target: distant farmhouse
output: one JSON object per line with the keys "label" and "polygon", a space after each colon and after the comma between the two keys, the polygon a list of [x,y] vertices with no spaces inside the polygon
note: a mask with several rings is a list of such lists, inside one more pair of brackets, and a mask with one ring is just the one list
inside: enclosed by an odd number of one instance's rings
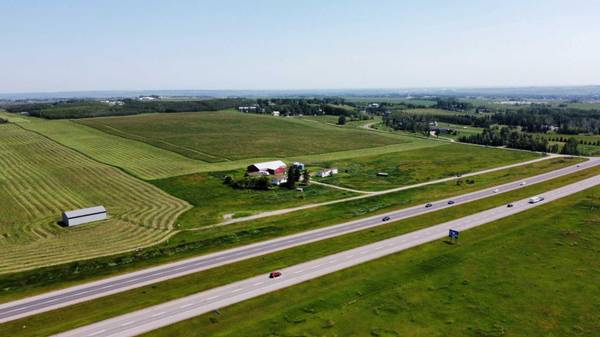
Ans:
{"label": "distant farmhouse", "polygon": [[253,105],[243,106],[239,106],[238,109],[241,112],[264,112],[264,109],[261,108],[260,105],[256,104],[251,104]]}
{"label": "distant farmhouse", "polygon": [[63,225],[70,227],[81,224],[97,221],[103,220],[107,219],[108,215],[105,207],[101,206],[92,207],[83,209],[68,211],[64,211],[62,214],[62,221]]}
{"label": "distant farmhouse", "polygon": [[317,172],[317,176],[320,177],[328,177],[338,173],[338,169],[336,168],[330,168]]}
{"label": "distant farmhouse", "polygon": [[247,167],[247,173],[251,175],[261,174],[264,175],[270,175],[285,174],[287,170],[287,165],[282,161],[278,160],[274,161],[258,163],[253,164]]}

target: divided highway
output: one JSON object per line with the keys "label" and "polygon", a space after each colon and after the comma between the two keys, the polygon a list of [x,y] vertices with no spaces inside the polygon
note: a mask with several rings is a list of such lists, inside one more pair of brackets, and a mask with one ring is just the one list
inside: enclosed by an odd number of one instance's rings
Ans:
{"label": "divided highway", "polygon": [[282,276],[270,280],[267,275],[262,275],[158,305],[113,318],[56,335],[58,337],[72,337],[95,336],[99,337],[116,336],[133,336],[165,326],[236,303],[274,291],[391,254],[419,245],[446,237],[450,229],[462,231],[522,212],[546,203],[581,191],[600,184],[600,175],[541,194],[546,200],[531,205],[526,198],[513,202],[513,207],[501,206],[468,216],[378,242],[296,265],[281,270]]}
{"label": "divided highway", "polygon": [[[189,274],[250,258],[329,238],[384,224],[381,220],[384,216],[390,217],[391,221],[396,221],[449,207],[455,206],[523,187],[521,181],[517,181],[450,198],[432,202],[431,208],[420,205],[362,219],[291,235],[193,258],[167,264],[60,290],[55,291],[7,303],[0,305],[0,323],[5,322],[78,303]],[[586,162],[524,179],[528,185],[542,182],[598,165],[600,158],[591,158]],[[448,200],[453,200],[455,204],[448,204]]]}

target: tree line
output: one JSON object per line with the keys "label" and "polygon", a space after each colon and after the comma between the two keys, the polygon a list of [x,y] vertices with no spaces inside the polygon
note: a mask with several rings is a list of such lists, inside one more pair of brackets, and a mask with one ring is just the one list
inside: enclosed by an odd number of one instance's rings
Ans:
{"label": "tree line", "polygon": [[237,107],[241,105],[249,104],[254,102],[253,100],[238,98],[227,98],[223,99],[188,100],[178,101],[163,100],[153,101],[141,101],[137,99],[122,99],[123,105],[110,105],[100,101],[92,100],[73,99],[50,103],[27,103],[8,106],[5,110],[15,113],[28,113],[28,115],[49,119],[82,118],[104,116],[129,115],[144,113],[151,113],[162,112],[166,113],[196,111],[214,111]]}
{"label": "tree line", "polygon": [[564,134],[592,133],[595,134],[600,134],[600,110],[592,109],[588,110],[563,107],[550,107],[543,105],[533,105],[526,108],[495,113],[491,118],[493,123],[522,127],[526,132],[539,132],[543,133],[552,130]]}
{"label": "tree line", "polygon": [[468,125],[485,128],[490,126],[491,121],[489,116],[461,115],[446,115],[424,114],[412,114],[400,111],[383,116],[383,121],[385,125],[395,130],[402,130],[417,133],[427,133],[432,129],[431,125],[435,122],[443,122],[453,124]]}
{"label": "tree line", "polygon": [[550,145],[548,139],[543,136],[526,133],[514,128],[506,127],[493,126],[484,129],[482,133],[459,137],[458,141],[469,143],[492,146],[505,146],[511,148],[542,152],[551,152],[556,153],[560,152],[564,154],[575,155],[579,155],[578,144],[576,138],[569,138],[561,150],[558,144],[554,144]]}

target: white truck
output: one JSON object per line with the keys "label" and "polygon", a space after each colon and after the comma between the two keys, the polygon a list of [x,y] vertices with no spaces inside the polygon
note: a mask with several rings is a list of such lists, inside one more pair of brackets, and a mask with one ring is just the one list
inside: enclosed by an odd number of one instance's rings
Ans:
{"label": "white truck", "polygon": [[534,204],[540,202],[544,200],[544,198],[539,196],[536,196],[531,198],[530,197],[529,202],[530,204]]}

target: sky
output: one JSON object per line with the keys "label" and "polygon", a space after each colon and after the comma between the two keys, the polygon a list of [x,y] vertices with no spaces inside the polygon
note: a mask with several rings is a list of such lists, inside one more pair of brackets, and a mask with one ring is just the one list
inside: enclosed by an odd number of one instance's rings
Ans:
{"label": "sky", "polygon": [[469,1],[465,0],[377,1],[286,1],[236,1],[232,0],[210,1],[128,1],[64,1],[0,0],[0,93],[103,90],[232,89],[330,89],[585,85],[600,84],[600,0],[539,0]]}

